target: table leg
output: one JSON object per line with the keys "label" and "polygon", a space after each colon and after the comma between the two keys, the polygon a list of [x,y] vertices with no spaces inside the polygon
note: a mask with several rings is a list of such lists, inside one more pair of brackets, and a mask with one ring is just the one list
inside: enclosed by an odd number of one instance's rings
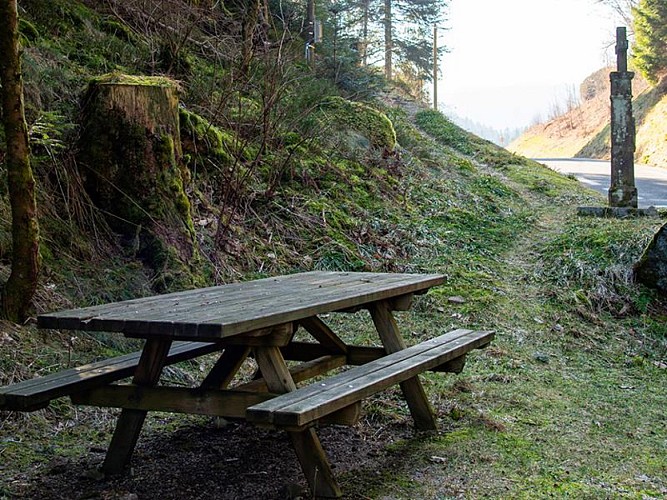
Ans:
{"label": "table leg", "polygon": [[[118,419],[115,430],[102,467],[103,472],[109,475],[120,474],[129,463],[146,416],[148,411],[123,409]],[[156,385],[167,357],[172,341],[160,339],[148,339],[144,347],[133,380],[133,384],[151,387]]]}
{"label": "table leg", "polygon": [[[287,431],[310,487],[314,498],[339,498],[342,494],[341,490],[337,483],[318,437],[313,428],[308,428],[302,431]],[[295,390],[296,386],[290,374],[283,357],[278,347],[257,347],[255,351],[255,356],[269,391],[279,394]]]}
{"label": "table leg", "polygon": [[[416,376],[399,384],[407,402],[416,428],[422,430],[437,430],[437,422],[423,387],[419,379]],[[396,322],[391,311],[391,307],[389,302],[384,301],[373,304],[369,309],[376,328],[386,350],[390,354],[406,348],[406,344],[401,336]]]}

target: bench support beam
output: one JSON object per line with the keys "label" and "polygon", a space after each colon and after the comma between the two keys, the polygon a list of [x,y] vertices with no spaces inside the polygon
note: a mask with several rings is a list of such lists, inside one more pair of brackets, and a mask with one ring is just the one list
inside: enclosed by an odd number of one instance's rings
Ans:
{"label": "bench support beam", "polygon": [[210,389],[215,388],[224,389],[229,385],[249,354],[251,349],[247,346],[227,346],[216,363],[204,380],[200,386],[204,389]]}
{"label": "bench support beam", "polygon": [[[342,496],[342,492],[334,476],[327,458],[317,435],[313,427],[300,431],[287,431],[311,490],[312,496],[316,498],[338,498]],[[280,350],[276,347],[257,347],[255,351],[255,356],[263,377],[270,392],[282,394],[296,390],[296,386],[287,368]]]}
{"label": "bench support beam", "polygon": [[111,385],[98,388],[71,396],[72,402],[78,405],[121,408],[134,410],[155,411],[216,416],[232,419],[244,419],[247,407],[270,399],[276,396],[270,393],[256,393],[234,390],[203,389],[199,388],[193,389],[181,387],[153,387],[149,388],[130,385]]}
{"label": "bench support beam", "polygon": [[[129,463],[147,413],[145,410],[137,410],[123,409],[119,418],[102,468],[104,474],[115,475],[120,474]],[[148,339],[145,345],[133,379],[133,384],[143,386],[154,387],[157,383],[168,355],[172,340]]]}
{"label": "bench support beam", "polygon": [[[417,376],[400,383],[401,388],[408,405],[416,427],[420,430],[437,430],[437,421],[420,380]],[[387,353],[394,353],[406,348],[406,344],[401,336],[395,319],[392,313],[392,304],[387,301],[371,304],[369,310],[373,321]]]}
{"label": "bench support beam", "polygon": [[433,369],[432,371],[437,372],[446,372],[458,374],[462,372],[465,366],[466,360],[466,354],[464,354],[447,362]]}
{"label": "bench support beam", "polygon": [[347,353],[347,346],[319,317],[314,316],[312,317],[303,319],[299,321],[299,324],[315,338],[320,344],[329,349],[334,353]]}
{"label": "bench support beam", "polygon": [[[327,355],[301,364],[289,370],[292,380],[296,383],[304,381],[313,378],[345,365],[346,363],[346,357],[343,355]],[[266,382],[263,378],[259,378],[250,382],[235,387],[236,390],[262,392],[268,391]]]}

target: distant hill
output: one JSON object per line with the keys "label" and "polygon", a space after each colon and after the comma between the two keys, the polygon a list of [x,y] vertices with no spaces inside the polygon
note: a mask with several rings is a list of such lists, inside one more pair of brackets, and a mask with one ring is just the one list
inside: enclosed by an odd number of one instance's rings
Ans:
{"label": "distant hill", "polygon": [[507,146],[515,139],[519,137],[525,130],[525,128],[512,128],[498,129],[475,121],[457,114],[450,110],[445,109],[443,112],[450,120],[460,127],[478,136],[488,140],[499,146]]}
{"label": "distant hill", "polygon": [[[610,157],[609,110],[609,73],[614,69],[609,67],[597,71],[585,79],[580,86],[580,104],[572,107],[550,121],[533,126],[507,146],[510,151],[530,157],[582,157],[606,159]],[[639,74],[633,79],[634,113],[637,126],[637,140],[636,161],[643,163],[657,165],[667,165],[667,144],[664,139],[667,132],[667,80],[652,88]]]}

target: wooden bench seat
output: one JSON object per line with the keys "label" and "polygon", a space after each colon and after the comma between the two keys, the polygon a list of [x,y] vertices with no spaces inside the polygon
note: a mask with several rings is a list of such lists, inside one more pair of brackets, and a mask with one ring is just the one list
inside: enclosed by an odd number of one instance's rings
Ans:
{"label": "wooden bench seat", "polygon": [[[0,388],[0,410],[11,411],[33,411],[46,407],[51,400],[93,388],[132,376],[139,363],[141,351],[108,359],[65,370],[45,376],[23,381]],[[185,341],[173,343],[169,351],[166,364],[172,364],[190,359],[219,350],[219,346],[214,343]]]}
{"label": "wooden bench seat", "polygon": [[425,371],[439,368],[448,363],[461,358],[472,349],[484,347],[490,343],[494,336],[493,332],[485,331],[456,330],[438,337],[388,355],[363,365],[357,366],[337,375],[248,408],[246,414],[247,420],[260,425],[271,425],[296,428],[303,427],[319,419],[349,406],[375,393],[412,378]]}

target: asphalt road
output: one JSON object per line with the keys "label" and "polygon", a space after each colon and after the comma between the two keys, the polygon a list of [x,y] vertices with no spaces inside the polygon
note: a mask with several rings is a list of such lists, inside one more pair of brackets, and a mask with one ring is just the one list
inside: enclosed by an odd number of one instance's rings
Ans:
{"label": "asphalt road", "polygon": [[[563,174],[572,174],[583,184],[607,196],[610,183],[610,175],[611,169],[609,161],[603,160],[551,158],[535,160]],[[635,165],[635,183],[638,190],[638,200],[640,209],[651,206],[660,207],[667,207],[667,169],[644,165]]]}

